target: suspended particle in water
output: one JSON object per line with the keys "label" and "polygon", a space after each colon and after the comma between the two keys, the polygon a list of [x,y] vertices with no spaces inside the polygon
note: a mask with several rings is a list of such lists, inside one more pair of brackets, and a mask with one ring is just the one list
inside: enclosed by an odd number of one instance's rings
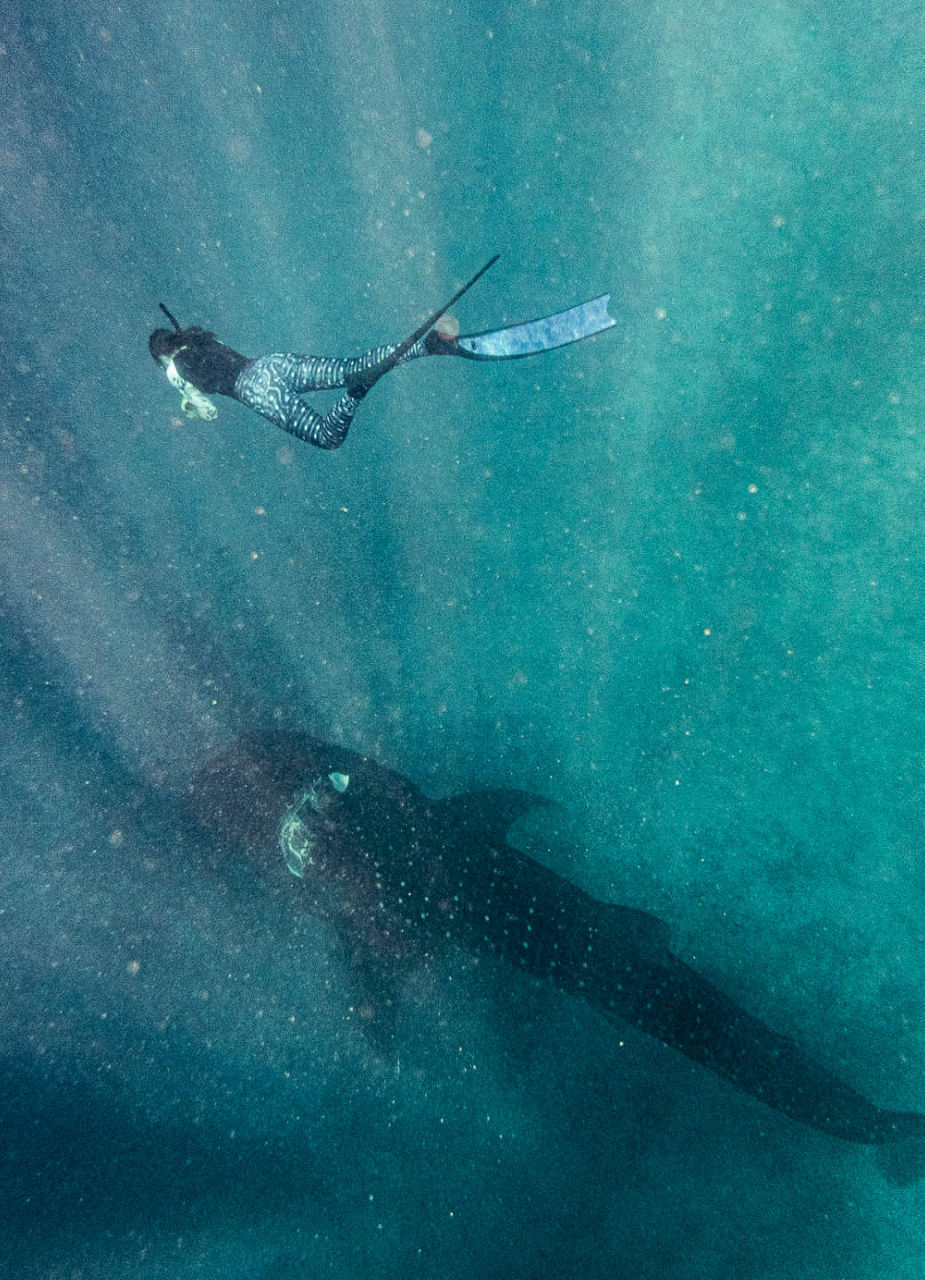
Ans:
{"label": "suspended particle in water", "polygon": [[252,153],[252,147],[249,139],[243,135],[236,135],[231,137],[227,144],[227,149],[229,156],[233,162],[241,164],[250,160]]}
{"label": "suspended particle in water", "polygon": [[449,337],[457,337],[460,332],[460,327],[458,319],[449,313],[442,316],[437,325],[439,332]]}

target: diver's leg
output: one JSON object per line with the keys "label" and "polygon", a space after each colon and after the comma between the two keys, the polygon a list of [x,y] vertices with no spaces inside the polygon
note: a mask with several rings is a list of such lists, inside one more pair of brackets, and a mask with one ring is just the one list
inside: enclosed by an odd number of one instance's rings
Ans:
{"label": "diver's leg", "polygon": [[495,255],[438,310],[430,316],[408,337],[397,345],[376,348],[359,357],[340,360],[328,358],[290,356],[291,365],[289,386],[296,392],[346,386],[355,397],[363,395],[386,373],[406,361],[430,354],[462,354],[460,350],[450,349],[445,343],[434,346],[425,344],[425,337],[441,318],[485,273],[499,258]]}
{"label": "diver's leg", "polygon": [[368,390],[372,383],[368,375],[380,369],[384,372],[397,365],[430,353],[421,340],[390,363],[392,356],[400,349],[398,344],[377,347],[359,356],[343,358],[282,354],[262,358],[276,361],[276,378],[297,395],[309,391],[351,387]]}
{"label": "diver's leg", "polygon": [[363,394],[356,395],[348,393],[341,397],[327,414],[322,415],[298,398],[286,380],[286,362],[293,358],[286,355],[269,355],[253,361],[239,374],[234,387],[235,398],[287,432],[317,447],[330,450],[338,448],[345,438]]}

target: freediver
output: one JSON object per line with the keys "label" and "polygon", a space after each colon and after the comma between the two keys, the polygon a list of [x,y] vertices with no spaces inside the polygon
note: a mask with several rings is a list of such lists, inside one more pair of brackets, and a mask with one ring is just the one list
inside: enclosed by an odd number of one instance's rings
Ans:
{"label": "freediver", "polygon": [[[497,254],[403,343],[376,347],[360,356],[344,358],[277,353],[250,359],[219,341],[214,333],[197,326],[183,328],[163,303],[158,304],[174,328],[154,330],[149,340],[149,352],[181,395],[181,409],[187,416],[213,420],[219,412],[209,396],[217,394],[233,398],[296,437],[322,449],[336,449],[343,443],[361,401],[376,382],[397,365],[428,355],[450,355],[479,360],[513,359],[564,346],[612,327],[616,321],[607,313],[609,294],[541,319],[497,330],[453,337],[435,327],[440,319],[498,259]],[[342,388],[346,391],[327,414],[320,414],[299,398],[304,392]]]}

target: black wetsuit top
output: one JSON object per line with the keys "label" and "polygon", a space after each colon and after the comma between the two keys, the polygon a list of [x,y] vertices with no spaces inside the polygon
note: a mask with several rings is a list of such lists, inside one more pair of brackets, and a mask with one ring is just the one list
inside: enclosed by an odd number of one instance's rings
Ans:
{"label": "black wetsuit top", "polygon": [[235,384],[242,370],[253,361],[218,341],[215,337],[205,333],[192,336],[187,343],[174,357],[174,364],[181,377],[205,394],[220,394],[233,397]]}

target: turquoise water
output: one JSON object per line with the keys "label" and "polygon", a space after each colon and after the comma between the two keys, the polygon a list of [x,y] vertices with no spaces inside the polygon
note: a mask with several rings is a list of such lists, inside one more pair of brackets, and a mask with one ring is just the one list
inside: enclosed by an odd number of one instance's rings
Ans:
{"label": "turquoise water", "polygon": [[[270,911],[246,881],[216,881],[189,853],[173,799],[202,760],[251,726],[299,728],[371,753],[434,795],[495,784],[553,796],[559,815],[525,823],[517,843],[599,896],[646,908],[670,923],[676,952],[882,1105],[923,1108],[922,676],[922,14],[898,4],[423,4],[75,3],[9,8],[0,24],[0,256],[3,279],[1,473],[2,773],[0,1276],[21,1277],[583,1277],[902,1280],[922,1274],[923,1188],[890,1190],[867,1152],[797,1128],[655,1043],[507,971],[447,956],[413,981],[402,1002],[398,1067],[377,1059],[351,1024],[345,959],[323,928]],[[397,370],[373,390],[339,453],[309,449],[227,399],[214,424],[185,420],[146,351],[159,300],[249,355],[283,348],[346,355],[405,335],[495,251],[503,257],[458,307],[463,332],[531,318],[610,290],[617,329],[547,357],[496,365],[430,360]]]}

